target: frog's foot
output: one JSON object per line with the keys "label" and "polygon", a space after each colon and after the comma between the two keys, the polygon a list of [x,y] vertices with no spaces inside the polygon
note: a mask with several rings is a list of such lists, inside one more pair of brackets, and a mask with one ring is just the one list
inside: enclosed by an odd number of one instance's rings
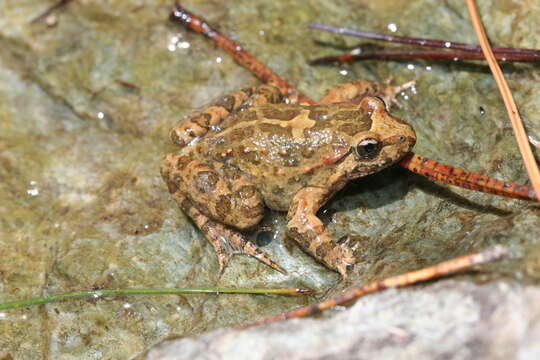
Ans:
{"label": "frog's foot", "polygon": [[221,272],[234,254],[244,254],[254,257],[265,264],[280,272],[285,273],[285,270],[278,265],[254,244],[245,239],[243,235],[231,227],[246,229],[252,228],[261,220],[264,213],[264,206],[259,193],[247,180],[243,175],[236,174],[230,179],[201,163],[182,155],[168,154],[162,164],[161,173],[174,199],[186,214],[190,217],[212,245],[217,255]]}
{"label": "frog's foot", "polygon": [[182,209],[193,221],[213,247],[218,259],[221,274],[233,255],[240,254],[248,255],[253,257],[277,271],[286,275],[287,272],[254,244],[245,239],[242,234],[222,224],[216,222],[210,219],[199,211],[188,199],[178,192],[173,194],[174,198]]}
{"label": "frog's foot", "polygon": [[347,278],[347,269],[356,262],[354,257],[353,250],[347,247],[347,243],[337,243],[333,241],[327,233],[325,227],[316,215],[316,213],[330,195],[328,189],[313,187],[306,187],[301,190],[295,195],[288,214],[288,235],[301,245],[303,249],[325,265],[341,274],[343,278]]}
{"label": "frog's foot", "polygon": [[365,80],[358,80],[353,82],[342,84],[331,88],[319,102],[323,104],[327,104],[345,102],[357,102],[366,96],[377,96],[383,99],[388,106],[394,105],[394,104],[399,106],[396,96],[404,90],[412,87],[415,85],[415,81],[410,81],[398,86],[391,86],[388,80],[383,83],[381,83]]}
{"label": "frog's foot", "polygon": [[282,97],[277,88],[269,85],[262,85],[256,87],[243,89],[232,93],[219,99],[212,104],[204,108],[200,111],[193,113],[183,120],[176,126],[172,128],[169,134],[171,141],[180,147],[184,147],[197,141],[211,131],[221,130],[230,125],[222,122],[230,114],[245,106],[260,105],[271,103],[278,103],[282,101]]}

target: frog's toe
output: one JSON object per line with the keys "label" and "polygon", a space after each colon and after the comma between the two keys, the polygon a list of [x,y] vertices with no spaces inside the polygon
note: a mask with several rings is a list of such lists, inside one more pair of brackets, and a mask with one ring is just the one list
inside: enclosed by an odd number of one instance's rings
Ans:
{"label": "frog's toe", "polygon": [[242,253],[246,254],[253,257],[272,268],[277,271],[283,274],[287,274],[286,270],[272,260],[267,254],[262,251],[254,244],[248,241],[247,240],[242,249]]}
{"label": "frog's toe", "polygon": [[218,257],[219,271],[220,274],[223,274],[226,267],[233,255],[230,253],[225,253],[227,252],[223,253],[216,253],[217,257]]}

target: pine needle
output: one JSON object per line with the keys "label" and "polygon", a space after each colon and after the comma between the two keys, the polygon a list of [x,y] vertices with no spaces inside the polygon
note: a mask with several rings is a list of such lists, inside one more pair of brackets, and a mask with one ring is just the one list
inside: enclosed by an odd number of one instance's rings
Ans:
{"label": "pine needle", "polygon": [[539,200],[540,200],[540,172],[533,154],[521,119],[516,105],[511,92],[499,66],[495,58],[486,35],[478,13],[475,4],[474,0],[467,0],[467,4],[468,8],[474,28],[487,61],[499,88],[509,116],[510,118],[519,149],[522,155],[530,180]]}
{"label": "pine needle", "polygon": [[[81,291],[57,294],[2,303],[0,303],[0,310],[6,310],[15,309],[73,299],[80,299],[84,298],[97,299],[105,297],[113,297],[139,295],[168,295],[191,294],[212,294],[216,295],[223,294],[252,294],[275,295],[292,295],[311,294],[315,291],[311,289],[287,288],[171,288],[159,289],[152,288],[148,289],[108,289]],[[0,312],[0,319],[6,314]]]}

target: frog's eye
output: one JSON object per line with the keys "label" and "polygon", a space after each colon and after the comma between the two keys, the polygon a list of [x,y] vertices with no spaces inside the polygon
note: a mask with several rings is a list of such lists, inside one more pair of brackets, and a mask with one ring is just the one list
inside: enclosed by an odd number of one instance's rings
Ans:
{"label": "frog's eye", "polygon": [[371,138],[367,138],[360,141],[354,148],[353,146],[353,151],[358,160],[373,160],[379,153],[381,149],[381,144],[378,140]]}

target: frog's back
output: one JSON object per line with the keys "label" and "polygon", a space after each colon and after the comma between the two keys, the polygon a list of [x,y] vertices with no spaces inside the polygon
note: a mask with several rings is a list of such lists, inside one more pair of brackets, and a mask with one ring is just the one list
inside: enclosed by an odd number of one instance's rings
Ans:
{"label": "frog's back", "polygon": [[269,207],[279,210],[286,210],[294,194],[305,185],[324,186],[336,165],[328,160],[340,158],[350,151],[350,140],[355,134],[371,129],[370,116],[362,112],[357,105],[345,104],[306,106],[287,104],[278,104],[252,107],[239,112],[229,119],[231,125],[211,138],[205,140],[201,146],[212,152],[211,156],[216,160],[231,164],[250,176],[251,180],[261,192]]}

